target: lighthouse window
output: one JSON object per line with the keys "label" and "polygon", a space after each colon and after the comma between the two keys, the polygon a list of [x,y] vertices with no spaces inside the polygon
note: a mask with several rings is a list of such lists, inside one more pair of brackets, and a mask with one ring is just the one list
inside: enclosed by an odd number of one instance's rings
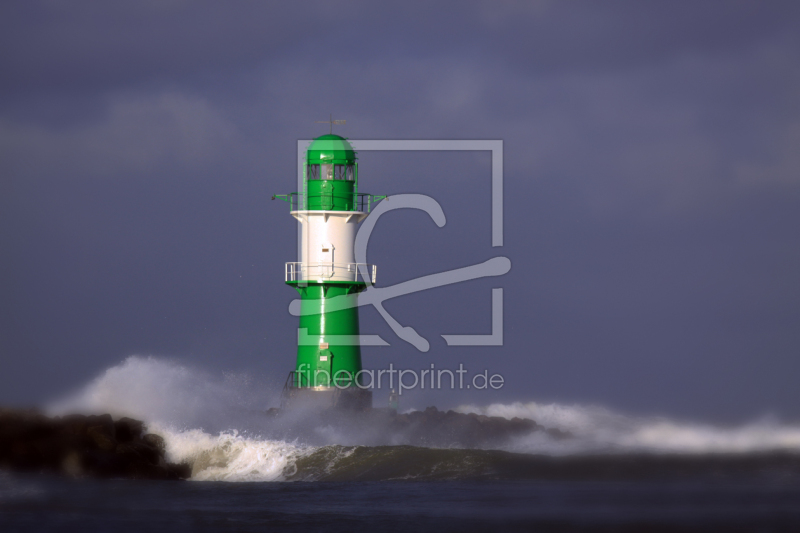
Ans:
{"label": "lighthouse window", "polygon": [[353,180],[353,165],[335,165],[335,179],[340,180]]}
{"label": "lighthouse window", "polygon": [[334,179],[334,165],[330,164],[320,164],[321,170],[321,179],[326,180],[330,180]]}
{"label": "lighthouse window", "polygon": [[347,180],[352,181],[354,178],[354,165],[339,165],[337,171],[337,179]]}
{"label": "lighthouse window", "polygon": [[311,180],[315,180],[319,179],[319,165],[308,165],[307,168],[307,179]]}

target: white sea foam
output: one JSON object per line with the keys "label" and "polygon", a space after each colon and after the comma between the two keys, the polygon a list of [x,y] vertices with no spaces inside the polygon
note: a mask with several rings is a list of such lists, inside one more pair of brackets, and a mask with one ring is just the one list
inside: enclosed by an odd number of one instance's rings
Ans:
{"label": "white sea foam", "polygon": [[508,449],[531,453],[552,453],[556,454],[610,452],[718,453],[742,453],[779,450],[800,451],[800,425],[781,424],[769,417],[734,427],[724,427],[694,422],[685,422],[659,417],[643,417],[627,416],[599,406],[544,404],[533,402],[516,402],[508,404],[493,404],[483,407],[468,405],[459,407],[455,411],[507,418],[529,418],[546,427],[566,431],[575,438],[555,439],[540,433],[527,436],[514,442]]}
{"label": "white sea foam", "polygon": [[[215,376],[173,361],[151,357],[129,357],[120,364],[108,369],[77,393],[49,407],[50,415],[70,412],[109,413],[116,417],[129,416],[146,421],[149,430],[165,437],[169,461],[189,461],[193,466],[193,479],[229,481],[280,481],[295,472],[297,460],[328,444],[356,445],[407,444],[402,434],[375,436],[344,434],[334,426],[304,427],[307,438],[299,441],[297,434],[270,421],[262,409],[277,402],[245,374]],[[598,406],[543,404],[534,401],[482,406],[464,405],[456,411],[508,418],[530,418],[546,428],[558,429],[570,434],[572,438],[559,438],[544,432],[536,432],[508,443],[504,448],[508,451],[559,455],[589,453],[657,452],[682,453],[742,453],[777,450],[800,451],[800,426],[783,424],[771,419],[758,420],[734,428],[662,418],[629,416]]]}
{"label": "white sea foam", "polygon": [[302,446],[282,441],[243,437],[235,431],[225,431],[215,436],[199,430],[176,431],[156,426],[150,429],[164,436],[167,444],[167,460],[174,462],[189,462],[193,465],[192,479],[202,481],[279,481],[296,472],[295,460],[313,451],[314,447]]}

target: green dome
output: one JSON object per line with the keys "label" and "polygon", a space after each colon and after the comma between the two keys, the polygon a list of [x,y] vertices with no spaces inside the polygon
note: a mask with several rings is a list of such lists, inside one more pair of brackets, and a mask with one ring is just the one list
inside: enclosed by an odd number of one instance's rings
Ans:
{"label": "green dome", "polygon": [[356,158],[355,152],[349,142],[343,137],[333,134],[326,134],[317,138],[312,142],[307,151],[307,164],[330,164],[334,163],[339,164],[351,164],[355,162]]}

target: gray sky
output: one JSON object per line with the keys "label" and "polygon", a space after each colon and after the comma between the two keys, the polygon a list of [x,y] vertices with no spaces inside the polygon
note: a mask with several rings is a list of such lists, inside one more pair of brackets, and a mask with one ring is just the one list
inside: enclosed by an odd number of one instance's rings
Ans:
{"label": "gray sky", "polygon": [[[449,366],[459,364],[505,375],[506,385],[500,392],[414,393],[409,405],[525,400],[598,403],[630,411],[735,420],[772,412],[792,420],[800,416],[800,242],[800,4],[793,2],[401,2],[174,2],[4,2],[0,16],[0,403],[39,403],[74,388],[133,353],[172,358],[216,372],[245,371],[276,388],[294,364],[297,320],[286,311],[294,292],[283,284],[283,263],[295,258],[295,227],[286,205],[269,197],[294,190],[296,140],[323,134],[329,112],[348,121],[337,133],[361,139],[502,139],[505,147],[505,246],[491,249],[489,153],[361,153],[361,190],[376,194],[425,193],[439,200],[449,220],[439,229],[422,212],[396,212],[383,217],[370,242],[369,261],[378,265],[381,286],[505,255],[513,262],[510,274],[399,298],[385,306],[402,324],[415,326],[432,344],[424,354],[397,339],[373,309],[362,309],[362,333],[380,333],[393,346],[363,350],[367,368]],[[505,346],[497,348],[447,348],[439,334],[489,333],[491,287],[505,287]]]}

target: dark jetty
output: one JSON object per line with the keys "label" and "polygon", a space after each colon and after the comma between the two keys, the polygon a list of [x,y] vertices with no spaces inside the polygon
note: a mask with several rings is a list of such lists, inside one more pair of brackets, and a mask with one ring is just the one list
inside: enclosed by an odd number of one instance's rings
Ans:
{"label": "dark jetty", "polygon": [[165,461],[165,440],[158,435],[146,433],[143,422],[129,418],[113,420],[111,415],[72,415],[50,418],[34,410],[13,410],[0,408],[0,468],[19,471],[60,473],[75,477],[121,478],[178,480],[189,478],[192,468],[185,464],[173,464]]}
{"label": "dark jetty", "polygon": [[457,446],[467,448],[489,448],[505,444],[515,438],[520,437],[536,432],[545,432],[556,438],[565,438],[569,435],[556,429],[548,429],[529,419],[493,417],[472,413],[466,414],[453,411],[441,411],[434,407],[429,407],[422,411],[415,411],[404,414],[395,414],[388,410],[372,410],[371,416],[366,416],[364,422],[385,427],[389,433],[404,435],[406,442],[414,446],[439,447]]}
{"label": "dark jetty", "polygon": [[358,436],[359,442],[366,445],[406,445],[425,447],[489,449],[506,445],[515,439],[533,433],[542,432],[556,439],[570,438],[570,434],[556,429],[546,428],[530,419],[493,417],[471,413],[459,413],[451,410],[443,411],[431,406],[424,410],[400,414],[388,409],[373,408],[355,412],[335,409],[329,409],[315,413],[306,412],[299,418],[293,410],[269,409],[267,415],[289,426],[296,420],[300,419],[305,427],[333,426],[345,433]]}

